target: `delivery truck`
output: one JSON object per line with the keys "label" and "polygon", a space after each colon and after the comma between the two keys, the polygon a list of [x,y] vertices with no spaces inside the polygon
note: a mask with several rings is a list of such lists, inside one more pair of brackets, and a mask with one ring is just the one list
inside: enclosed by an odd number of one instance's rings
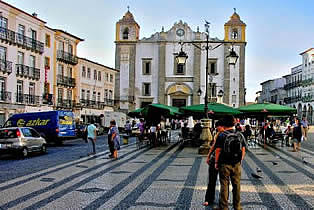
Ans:
{"label": "delivery truck", "polygon": [[3,127],[31,127],[35,129],[42,137],[46,139],[47,142],[54,142],[61,145],[64,140],[74,138],[76,137],[75,128],[74,114],[70,111],[56,110],[57,111],[33,112],[21,113],[12,115],[6,122]]}

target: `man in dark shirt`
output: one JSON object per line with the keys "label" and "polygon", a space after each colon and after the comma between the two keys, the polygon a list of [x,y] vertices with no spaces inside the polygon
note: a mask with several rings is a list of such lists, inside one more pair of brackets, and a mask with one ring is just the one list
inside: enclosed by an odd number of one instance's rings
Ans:
{"label": "man in dark shirt", "polygon": [[[235,120],[233,116],[225,116],[221,121],[221,123],[224,128],[224,132],[219,135],[216,142],[215,146],[216,148],[215,167],[219,172],[220,185],[221,185],[220,191],[219,208],[224,210],[228,208],[229,179],[231,180],[233,197],[233,206],[235,210],[242,209],[240,202],[240,189],[241,167],[241,162],[245,155],[246,141],[244,137],[240,132],[236,132],[234,129]],[[229,133],[234,133],[238,136],[242,146],[242,150],[241,155],[237,158],[230,158],[230,154],[224,151],[225,147],[225,142],[228,141],[227,137]]]}

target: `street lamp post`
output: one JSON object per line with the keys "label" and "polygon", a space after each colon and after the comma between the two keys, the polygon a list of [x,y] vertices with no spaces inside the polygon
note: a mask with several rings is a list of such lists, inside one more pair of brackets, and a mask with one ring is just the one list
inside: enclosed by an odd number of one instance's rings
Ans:
{"label": "street lamp post", "polygon": [[[204,140],[204,144],[200,147],[199,152],[201,154],[207,154],[209,149],[209,143],[212,139],[212,135],[211,135],[209,127],[210,127],[210,120],[208,114],[208,81],[209,73],[208,62],[208,58],[209,50],[213,50],[217,48],[223,44],[228,44],[226,43],[232,44],[232,48],[228,56],[225,57],[229,60],[228,61],[229,65],[235,65],[239,57],[234,50],[233,46],[233,42],[223,41],[209,40],[209,22],[205,21],[206,43],[205,49],[206,51],[206,71],[205,88],[204,113],[205,119],[202,119],[203,128],[201,136],[201,139]],[[176,60],[178,64],[185,64],[188,57],[186,53],[183,50],[183,46],[185,43],[192,44],[201,50],[205,50],[204,49],[195,44],[205,43],[203,42],[205,41],[196,41],[182,42],[178,43],[182,46],[180,51],[176,56]],[[209,46],[209,43],[217,43],[218,45],[213,48]],[[200,88],[196,93],[200,96],[202,92]],[[223,96],[223,91],[222,94]]]}

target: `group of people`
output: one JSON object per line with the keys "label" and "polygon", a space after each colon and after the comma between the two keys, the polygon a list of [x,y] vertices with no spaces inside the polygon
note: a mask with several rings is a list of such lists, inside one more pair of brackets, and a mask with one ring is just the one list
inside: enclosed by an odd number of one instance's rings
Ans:
{"label": "group of people", "polygon": [[[108,134],[108,143],[110,152],[109,157],[109,158],[113,158],[113,160],[117,160],[118,158],[118,151],[120,148],[120,136],[118,128],[115,120],[111,120],[110,122],[110,126]],[[95,123],[93,119],[92,119],[90,123],[86,128],[86,139],[88,146],[88,155],[95,155],[96,153],[96,141],[97,133]]]}
{"label": "group of people", "polygon": [[235,129],[235,119],[231,116],[226,116],[215,123],[216,133],[212,142],[211,148],[208,154],[206,161],[209,166],[209,177],[208,184],[205,196],[205,201],[203,204],[204,206],[208,206],[213,204],[215,200],[215,192],[217,177],[219,173],[220,188],[219,205],[218,209],[228,209],[229,184],[230,180],[232,185],[233,201],[233,207],[237,210],[241,209],[240,198],[240,193],[241,163],[244,158],[247,145],[246,140],[242,133]]}

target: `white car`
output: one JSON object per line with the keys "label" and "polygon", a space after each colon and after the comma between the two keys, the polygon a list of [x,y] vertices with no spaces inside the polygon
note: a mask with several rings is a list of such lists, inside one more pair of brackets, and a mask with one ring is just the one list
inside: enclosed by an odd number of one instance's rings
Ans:
{"label": "white car", "polygon": [[1,128],[0,131],[0,154],[9,153],[14,153],[24,158],[28,156],[29,152],[37,152],[46,153],[46,142],[44,138],[40,136],[40,135],[37,131],[32,128],[28,127],[11,127],[7,128]]}

